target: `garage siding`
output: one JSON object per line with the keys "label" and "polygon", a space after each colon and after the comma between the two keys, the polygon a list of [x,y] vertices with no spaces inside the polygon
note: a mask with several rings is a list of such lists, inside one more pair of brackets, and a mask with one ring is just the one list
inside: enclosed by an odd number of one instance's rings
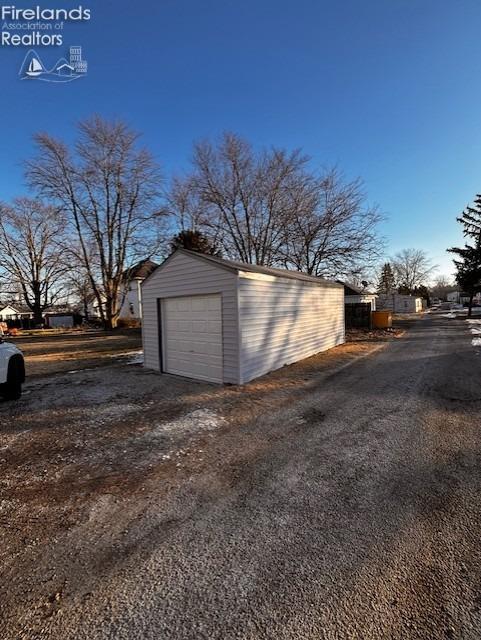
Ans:
{"label": "garage siding", "polygon": [[337,286],[332,284],[320,285],[303,281],[253,274],[241,273],[239,280],[239,306],[241,334],[241,384],[270,371],[343,343],[345,338],[344,319],[344,290],[342,285]]}
{"label": "garage siding", "polygon": [[144,365],[148,368],[160,370],[159,349],[159,332],[157,308],[157,299],[220,293],[222,297],[223,343],[223,361],[224,383],[239,383],[239,365],[237,295],[237,277],[235,273],[182,253],[177,253],[166,263],[152,274],[143,284],[143,328]]}

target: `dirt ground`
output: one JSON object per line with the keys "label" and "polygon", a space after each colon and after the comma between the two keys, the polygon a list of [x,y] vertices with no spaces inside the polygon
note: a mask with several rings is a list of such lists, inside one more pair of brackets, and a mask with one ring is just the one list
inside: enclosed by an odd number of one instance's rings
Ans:
{"label": "dirt ground", "polygon": [[108,365],[30,378],[20,403],[0,403],[0,639],[5,640],[235,640],[315,640],[479,639],[481,632],[481,500],[479,414],[480,357],[466,320],[422,317],[400,339],[371,335],[270,374],[243,387],[212,385],[144,371],[135,354],[110,359]]}
{"label": "dirt ground", "polygon": [[14,339],[25,355],[28,379],[22,399],[17,403],[0,402],[0,533],[0,572],[2,586],[10,585],[0,597],[0,611],[5,629],[0,637],[34,639],[49,618],[61,613],[67,592],[86,597],[85,575],[74,568],[75,558],[69,555],[61,561],[45,550],[60,540],[79,535],[90,541],[81,554],[89,567],[99,559],[95,546],[113,545],[102,562],[106,571],[122,552],[118,544],[129,524],[138,520],[152,499],[158,499],[210,465],[226,467],[233,483],[243,457],[254,455],[259,443],[254,436],[247,451],[233,451],[217,460],[216,437],[301,397],[320,376],[329,374],[382,346],[377,340],[355,341],[278,371],[244,387],[213,385],[147,371],[138,363],[139,335],[135,332],[107,335],[102,332]]}
{"label": "dirt ground", "polygon": [[140,354],[141,348],[141,331],[135,329],[112,332],[96,331],[68,331],[45,335],[21,336],[8,339],[22,350],[26,358],[27,374],[29,379],[41,376],[82,369],[109,365],[114,357],[127,357]]}

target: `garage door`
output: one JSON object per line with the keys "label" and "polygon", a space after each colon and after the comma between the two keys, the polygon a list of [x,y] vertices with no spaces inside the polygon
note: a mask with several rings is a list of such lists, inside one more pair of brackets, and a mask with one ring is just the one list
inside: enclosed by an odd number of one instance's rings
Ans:
{"label": "garage door", "polygon": [[221,301],[221,294],[216,295],[184,297],[164,299],[162,303],[164,358],[163,363],[165,372],[208,381],[223,382],[222,318]]}

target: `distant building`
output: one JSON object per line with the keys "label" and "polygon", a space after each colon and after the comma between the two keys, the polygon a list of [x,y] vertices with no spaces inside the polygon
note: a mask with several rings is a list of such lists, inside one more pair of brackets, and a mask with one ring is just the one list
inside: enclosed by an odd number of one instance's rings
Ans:
{"label": "distant building", "polygon": [[148,277],[159,265],[151,260],[145,260],[140,262],[128,270],[124,272],[123,277],[124,282],[123,301],[120,312],[119,317],[123,319],[135,319],[140,320],[142,317],[142,302],[141,285],[142,281]]}
{"label": "distant building", "polygon": [[[141,283],[160,265],[146,258],[123,272],[122,276],[121,291],[119,295],[118,301],[120,305],[119,320],[126,320],[141,321],[142,317],[142,296]],[[101,311],[98,300],[95,298],[88,306],[88,314],[91,319],[101,319]],[[105,298],[102,294],[101,299],[101,304],[105,311]]]}
{"label": "distant building", "polygon": [[422,311],[424,306],[423,303],[423,298],[409,295],[400,294],[395,292],[390,294],[379,294],[377,301],[377,310],[390,310],[396,313],[418,313]]}
{"label": "distant building", "polygon": [[[469,294],[461,291],[451,291],[446,296],[447,302],[461,304],[469,304],[470,296]],[[481,293],[478,292],[473,299],[474,304],[481,304]]]}
{"label": "distant building", "polygon": [[88,65],[87,61],[82,59],[82,46],[70,46],[70,65],[72,66],[76,73],[87,73]]}
{"label": "distant building", "polygon": [[47,327],[52,328],[71,328],[75,326],[75,315],[70,312],[53,312],[45,314],[45,322]]}
{"label": "distant building", "polygon": [[8,303],[4,305],[0,305],[0,321],[4,322],[18,320],[25,318],[29,319],[33,318],[33,314],[31,310],[24,305],[18,304],[12,304]]}
{"label": "distant building", "polygon": [[359,288],[351,284],[348,284],[338,280],[337,282],[344,285],[345,304],[357,304],[362,303],[371,305],[371,311],[376,311],[376,301],[378,296],[365,290]]}

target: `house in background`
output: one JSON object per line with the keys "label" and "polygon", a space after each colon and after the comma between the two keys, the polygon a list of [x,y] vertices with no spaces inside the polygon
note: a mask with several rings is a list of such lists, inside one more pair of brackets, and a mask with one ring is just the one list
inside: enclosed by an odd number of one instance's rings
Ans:
{"label": "house in background", "polygon": [[160,265],[148,259],[140,262],[124,272],[123,277],[125,283],[123,294],[125,296],[120,310],[119,319],[142,320],[142,296],[141,283]]}
{"label": "house in background", "polygon": [[[119,298],[123,299],[120,310],[119,316],[119,320],[124,320],[141,321],[142,317],[142,295],[141,284],[159,265],[151,260],[147,259],[136,264],[122,274],[123,286],[122,292]],[[90,319],[100,319],[101,315],[97,298],[95,298],[88,304],[88,314]],[[102,304],[103,306],[106,298],[102,298]]]}
{"label": "house in background", "polygon": [[6,323],[9,328],[19,328],[28,329],[33,328],[33,319],[34,315],[32,311],[25,305],[14,302],[0,304],[0,322]]}
{"label": "house in background", "polygon": [[421,313],[424,307],[422,298],[409,295],[400,294],[396,292],[388,294],[379,294],[377,301],[377,310],[390,310],[396,313]]}
{"label": "house in background", "polygon": [[19,310],[15,307],[10,304],[3,304],[5,305],[0,304],[0,322],[5,322],[12,317],[16,317],[19,313]]}
{"label": "house in background", "polygon": [[25,319],[33,319],[33,313],[27,306],[19,304],[13,303],[9,303],[2,305],[0,303],[0,321],[4,322],[11,321],[15,321]]}
{"label": "house in background", "polygon": [[357,304],[362,303],[371,305],[371,311],[376,311],[376,306],[377,294],[372,293],[358,288],[353,285],[345,283],[342,283],[344,287],[344,294],[345,304]]}
{"label": "house in background", "polygon": [[[458,304],[469,304],[470,296],[466,293],[458,290],[447,293],[446,298],[447,302]],[[473,299],[473,304],[481,304],[481,292],[478,292]]]}

